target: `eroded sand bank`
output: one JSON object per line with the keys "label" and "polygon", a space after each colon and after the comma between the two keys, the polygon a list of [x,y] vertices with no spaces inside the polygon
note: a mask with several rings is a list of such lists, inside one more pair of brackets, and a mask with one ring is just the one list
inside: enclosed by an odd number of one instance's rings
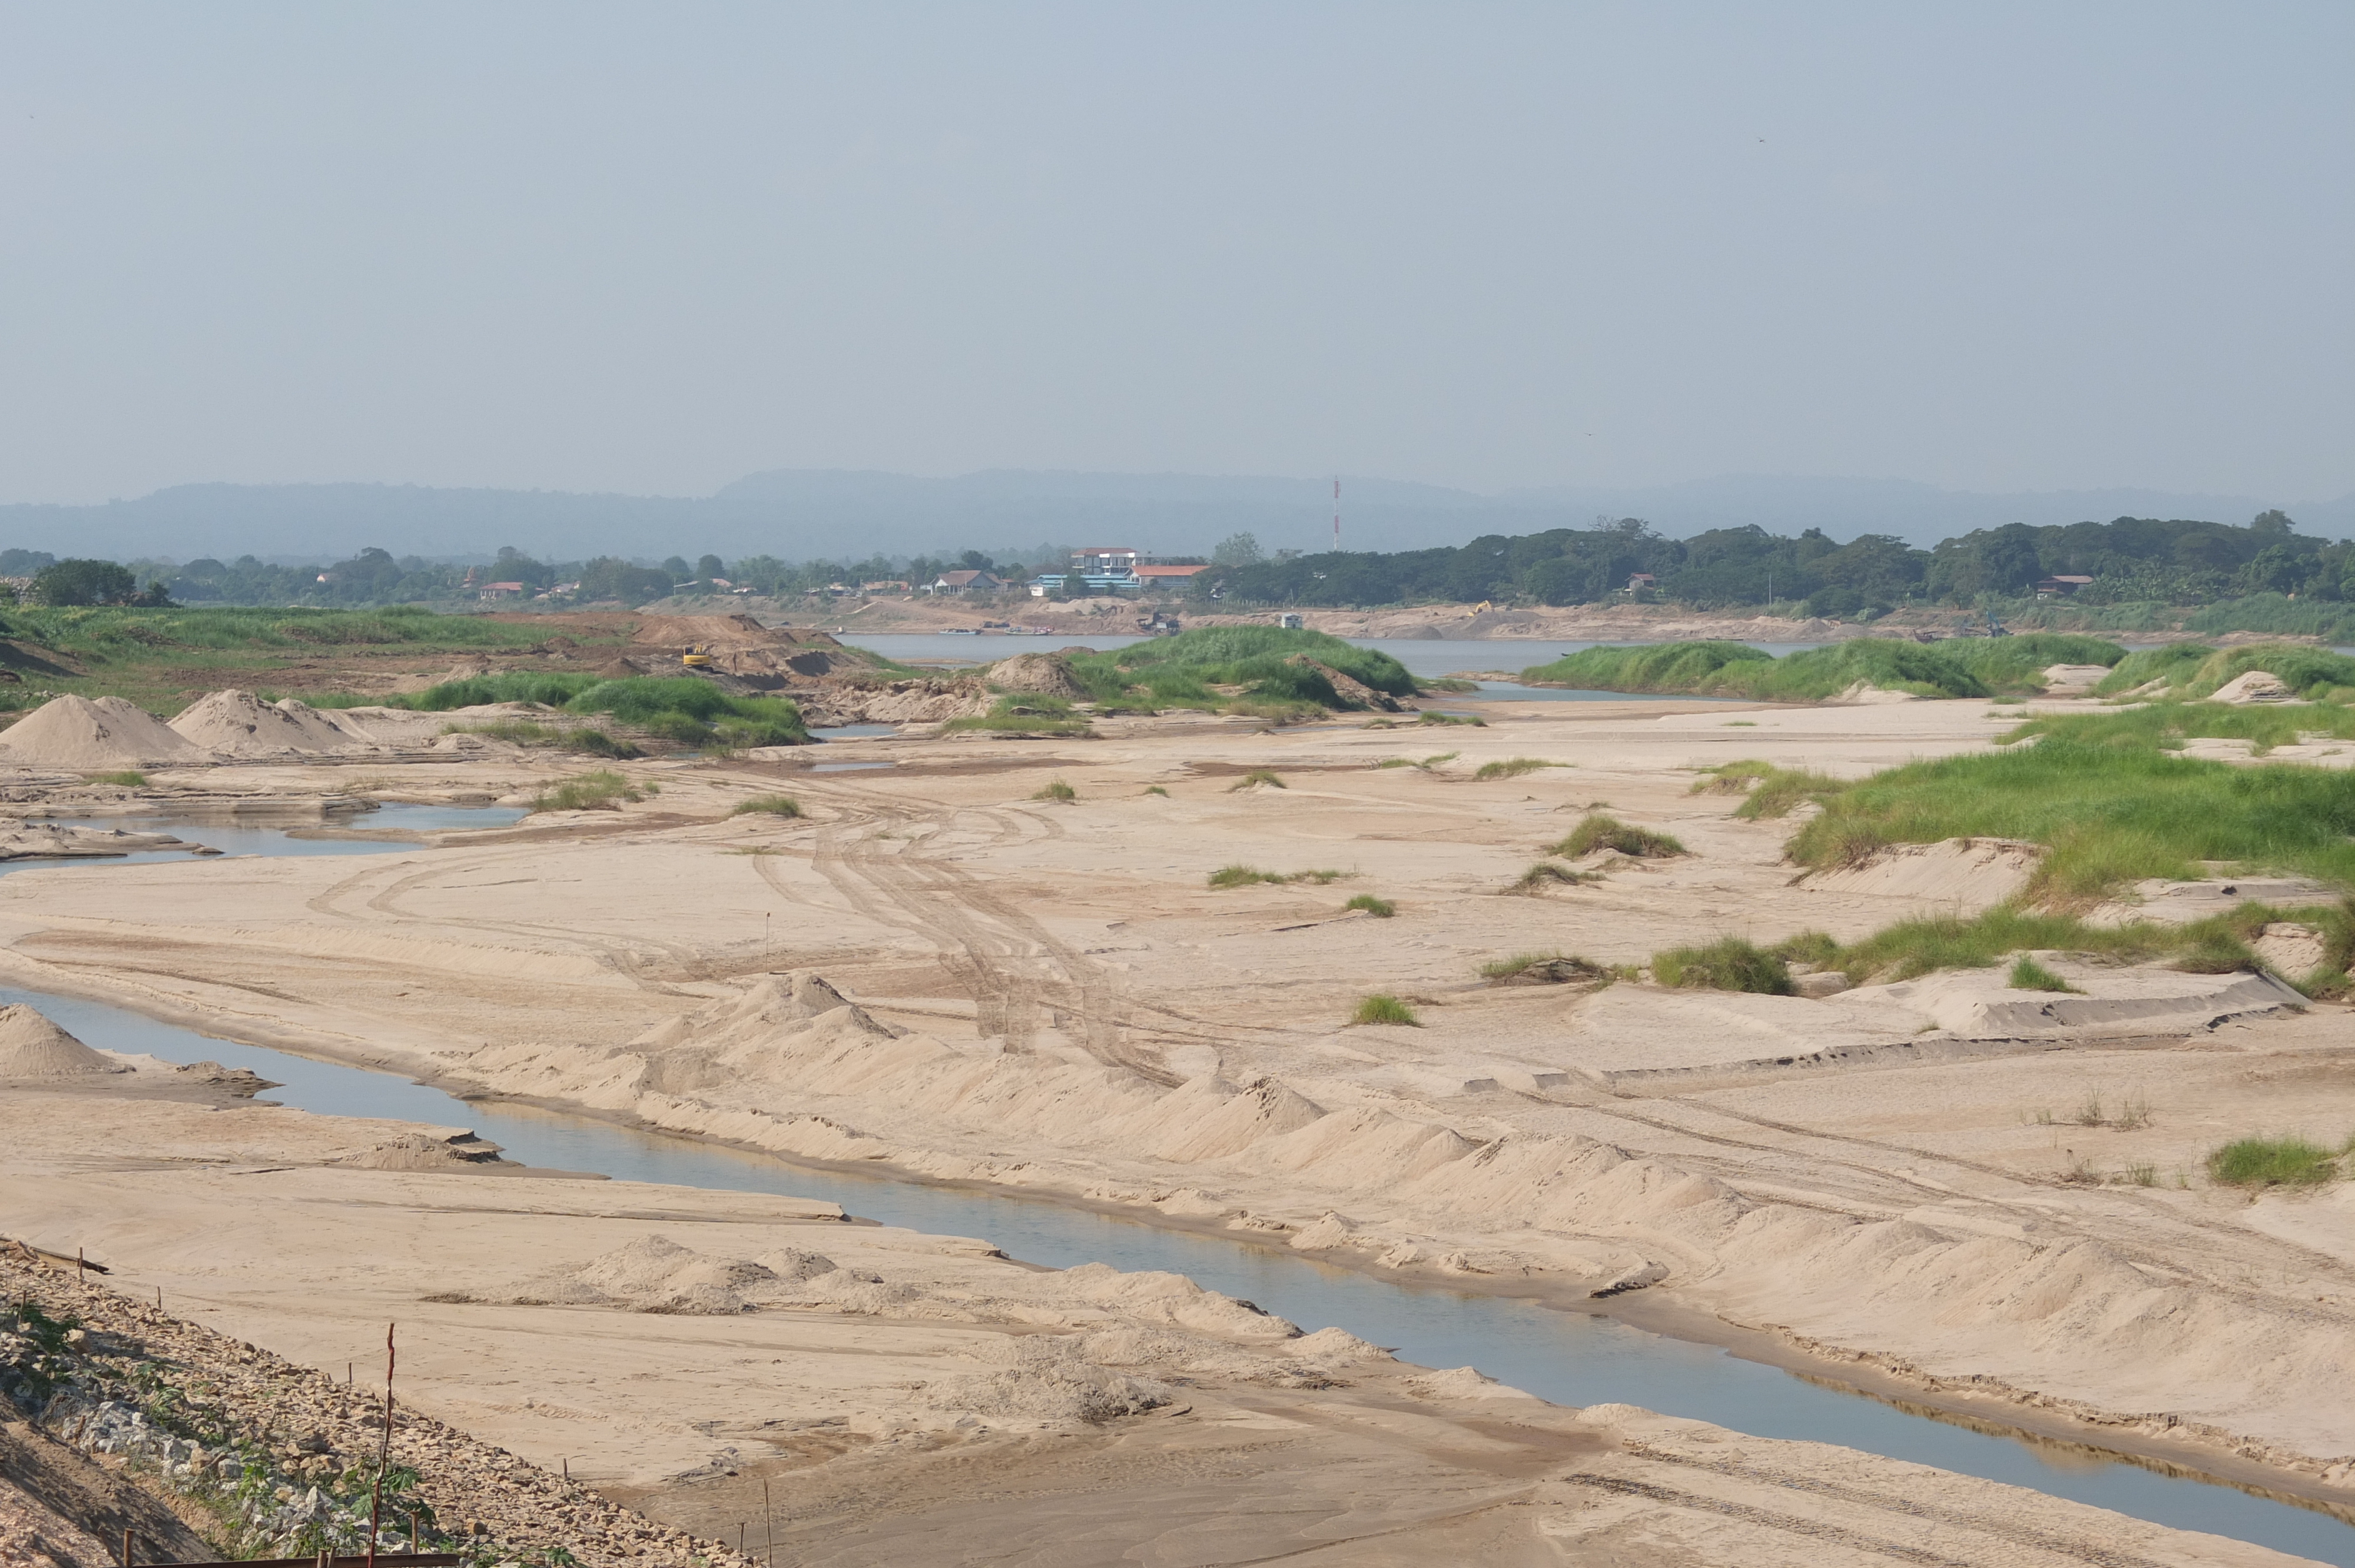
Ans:
{"label": "eroded sand bank", "polygon": [[[627,770],[664,789],[623,811],[535,817],[517,829],[360,861],[229,861],[0,878],[0,975],[28,988],[109,997],[223,1034],[410,1072],[464,1089],[547,1099],[793,1154],[1075,1195],[1383,1268],[1577,1296],[1642,1288],[1674,1308],[1852,1358],[1987,1411],[2082,1416],[2124,1441],[2238,1452],[2318,1495],[2348,1496],[2355,1434],[2345,1403],[2312,1397],[2355,1372],[2355,1211],[2347,1186],[2251,1202],[2199,1179],[2203,1152],[2226,1138],[2295,1125],[2336,1139],[2355,1124],[2347,1015],[2230,977],[2085,971],[2083,1012],[2022,1012],[1998,975],[1806,999],[1481,983],[1476,965],[1516,951],[1560,949],[1608,964],[1727,931],[1767,940],[1808,927],[1852,938],[1923,908],[1982,906],[1985,878],[1794,885],[1781,823],[1736,821],[1730,797],[1689,793],[1697,768],[1750,756],[1847,774],[1979,746],[2020,711],[1960,702],[1838,709],[1539,703],[1490,706],[1487,729],[1366,730],[1360,719],[1265,734],[1231,719],[1104,726],[1106,738],[1045,742],[893,740]],[[1593,802],[1684,840],[1688,859],[1596,863],[1603,880],[1533,898],[1499,895]],[[401,785],[506,794],[551,769],[525,756],[402,768]],[[1355,1000],[1375,991],[1410,998],[1422,1028],[1346,1028]],[[1233,863],[1347,879],[1212,890],[1207,874]],[[786,789],[804,818],[728,817],[736,801]],[[212,768],[208,788],[300,780],[301,768]],[[1571,765],[1482,783],[1476,765],[1515,756]],[[1390,920],[1342,911],[1357,891],[1395,902]],[[1234,789],[1250,768],[1273,768],[1286,787]],[[2087,1181],[2148,1166],[2156,1186]],[[1373,764],[1460,750],[1425,769]],[[1076,803],[1031,799],[1060,778]]]}
{"label": "eroded sand bank", "polygon": [[[848,1223],[827,1202],[561,1178],[451,1160],[439,1171],[375,1169],[382,1151],[448,1146],[449,1130],[315,1116],[226,1098],[149,1065],[161,1093],[135,1093],[122,1079],[4,1088],[11,1137],[0,1153],[0,1229],[87,1237],[114,1266],[105,1287],[329,1372],[378,1363],[385,1321],[400,1323],[403,1404],[698,1535],[800,1563],[1246,1561],[1855,1564],[1923,1561],[1970,1564],[2121,1563],[2235,1568],[2293,1561],[2270,1551],[1820,1444],[1765,1441],[1618,1404],[1565,1411],[1461,1370],[1410,1367],[1337,1329],[1309,1334],[1173,1276],[1028,1269],[974,1241]],[[597,1568],[649,1554],[625,1530],[572,1545]]]}

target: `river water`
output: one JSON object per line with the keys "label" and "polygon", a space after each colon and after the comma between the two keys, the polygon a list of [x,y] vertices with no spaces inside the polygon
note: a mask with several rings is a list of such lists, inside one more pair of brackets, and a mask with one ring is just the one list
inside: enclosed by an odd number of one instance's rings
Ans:
{"label": "river water", "polygon": [[[1604,1317],[1371,1277],[1272,1247],[1157,1226],[1044,1199],[791,1164],[774,1157],[528,1107],[460,1101],[440,1090],[391,1075],[216,1039],[101,1003],[0,988],[0,1002],[32,1004],[91,1045],[184,1064],[205,1059],[249,1068],[283,1086],[266,1098],[317,1114],[393,1118],[474,1129],[527,1164],[634,1181],[833,1200],[858,1216],[931,1233],[985,1237],[1015,1257],[1056,1267],[1099,1260],[1124,1270],[1167,1269],[1257,1304],[1311,1330],[1336,1324],[1426,1366],[1472,1365],[1507,1383],[1566,1405],[1622,1402],[1764,1436],[1819,1440],[2031,1489],[2167,1525],[2230,1536],[2346,1568],[2355,1568],[2355,1529],[2329,1515],[2201,1480],[2174,1477],[2073,1445],[1982,1434],[1698,1345],[1636,1330]],[[401,842],[291,838],[275,830],[240,829],[241,853],[354,854],[409,850]],[[516,813],[416,807],[435,813],[432,826],[501,825]],[[170,831],[227,849],[221,830],[191,824]],[[372,826],[424,827],[387,809],[362,820]]]}

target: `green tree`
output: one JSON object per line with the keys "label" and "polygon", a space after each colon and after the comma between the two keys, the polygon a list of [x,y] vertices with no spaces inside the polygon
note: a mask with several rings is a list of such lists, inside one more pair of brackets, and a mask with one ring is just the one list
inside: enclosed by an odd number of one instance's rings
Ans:
{"label": "green tree", "polygon": [[59,607],[128,604],[140,598],[136,579],[129,570],[112,561],[70,557],[42,568],[33,577],[32,597],[42,604]]}
{"label": "green tree", "polygon": [[722,559],[715,554],[705,554],[698,558],[694,571],[697,580],[708,581],[724,575],[725,567]]}
{"label": "green tree", "polygon": [[1238,567],[1256,565],[1264,559],[1263,552],[1254,535],[1247,531],[1229,535],[1215,547],[1211,558],[1214,565]]}

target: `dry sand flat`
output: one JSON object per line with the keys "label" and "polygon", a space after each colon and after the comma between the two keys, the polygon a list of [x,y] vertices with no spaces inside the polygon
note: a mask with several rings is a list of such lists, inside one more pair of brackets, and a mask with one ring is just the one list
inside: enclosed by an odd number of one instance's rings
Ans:
{"label": "dry sand flat", "polygon": [[[2162,1528],[2029,1492],[1814,1443],[1765,1441],[1622,1405],[1561,1410],[1477,1376],[1403,1365],[1337,1330],[1309,1335],[1171,1276],[1026,1269],[970,1241],[842,1223],[832,1204],[637,1184],[353,1169],[350,1155],[389,1137],[446,1138],[418,1128],[85,1093],[18,1091],[5,1101],[12,1136],[0,1153],[0,1231],[74,1239],[114,1266],[110,1286],[321,1369],[373,1361],[387,1318],[401,1323],[404,1404],[701,1534],[807,1563],[1242,1562],[1851,1565],[1934,1562],[1974,1568],[2261,1568],[2295,1560],[2243,1543]],[[643,1559],[620,1542],[582,1551],[590,1568]]]}
{"label": "dry sand flat", "polygon": [[[632,769],[665,787],[644,805],[368,860],[219,863],[0,878],[0,971],[19,985],[111,996],[219,1032],[798,1154],[1086,1196],[1361,1264],[1566,1296],[1642,1287],[1667,1306],[1874,1358],[1987,1414],[2075,1412],[2131,1444],[2211,1441],[2281,1465],[2287,1483],[2347,1497],[2355,1427],[2344,1404],[2310,1396],[2355,1372],[2355,1230],[2339,1192],[2246,1201],[2203,1186],[2200,1159],[2224,1138],[2294,1126],[2334,1140],[2355,1126],[2345,1012],[2220,993],[2254,982],[2129,970],[2081,976],[2107,1017],[2016,1016],[1998,975],[1822,1001],[1478,983],[1478,962],[1553,948],[1614,963],[1727,930],[1768,939],[1807,926],[1854,938],[1926,906],[1912,885],[1792,887],[1780,824],[1738,821],[1729,797],[1689,794],[1695,768],[1748,756],[1848,774],[1982,745],[1996,727],[1976,702],[1817,710],[1633,703],[1493,705],[1487,730],[1369,731],[1353,722],[1262,734],[1219,723],[1051,743],[896,741],[826,747],[824,760],[890,760],[880,771],[810,773],[811,753]],[[1690,858],[1617,864],[1602,882],[1531,899],[1499,893],[1593,801],[1683,839]],[[1343,1028],[1356,998],[1378,990],[1409,997],[1423,1028]],[[1211,891],[1206,874],[1231,862],[1349,878]],[[727,818],[732,802],[786,788],[805,819]],[[1572,765],[1478,783],[1478,763],[1519,755]],[[1359,890],[1396,901],[1394,920],[1343,914]],[[1452,747],[1463,755],[1427,771],[1370,764]],[[1286,789],[1231,789],[1250,767],[1274,767]],[[1081,797],[1066,807],[1029,799],[1059,777]],[[2158,1186],[2092,1185],[2147,1167]]]}

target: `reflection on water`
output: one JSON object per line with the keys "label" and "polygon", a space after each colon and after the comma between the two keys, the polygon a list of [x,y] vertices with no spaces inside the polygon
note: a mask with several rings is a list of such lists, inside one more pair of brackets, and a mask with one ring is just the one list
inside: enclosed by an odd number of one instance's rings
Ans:
{"label": "reflection on water", "polygon": [[2061,1444],[1977,1426],[1922,1407],[1877,1401],[1699,1345],[1646,1333],[1606,1318],[1347,1271],[1281,1249],[1149,1225],[1090,1209],[987,1191],[937,1186],[876,1174],[796,1166],[773,1157],[520,1105],[465,1102],[398,1077],[220,1041],[101,1004],[0,989],[0,1002],[30,1002],[91,1045],[185,1063],[210,1058],[283,1084],[265,1097],[320,1114],[398,1118],[474,1129],[527,1164],[634,1181],[828,1199],[860,1216],[930,1233],[986,1237],[1018,1259],[1061,1267],[1097,1259],[1125,1270],[1178,1271],[1313,1330],[1336,1324],[1429,1366],[1471,1365],[1510,1384],[1568,1405],[1620,1401],[1766,1436],[1825,1441],[2020,1486],[2172,1526],[2224,1534],[2355,1568],[2355,1531],[2329,1515]]}

